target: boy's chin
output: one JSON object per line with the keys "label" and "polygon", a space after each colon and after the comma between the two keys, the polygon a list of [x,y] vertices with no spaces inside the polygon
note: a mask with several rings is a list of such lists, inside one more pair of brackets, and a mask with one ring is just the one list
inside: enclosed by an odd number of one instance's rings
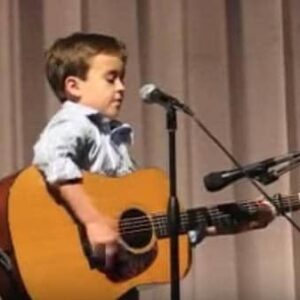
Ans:
{"label": "boy's chin", "polygon": [[105,111],[101,112],[100,110],[100,113],[104,116],[110,119],[115,119],[119,116],[120,110],[118,109],[119,110]]}

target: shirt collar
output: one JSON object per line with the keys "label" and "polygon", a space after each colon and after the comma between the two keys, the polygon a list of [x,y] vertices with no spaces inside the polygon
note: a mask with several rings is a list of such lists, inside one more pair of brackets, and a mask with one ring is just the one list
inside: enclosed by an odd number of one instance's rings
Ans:
{"label": "shirt collar", "polygon": [[69,110],[73,111],[75,113],[79,113],[84,115],[90,119],[96,126],[103,129],[107,129],[111,134],[112,138],[119,141],[123,140],[125,142],[132,144],[133,142],[133,132],[132,128],[129,124],[121,122],[117,120],[112,120],[108,118],[103,116],[99,111],[91,107],[72,101],[68,100],[63,103],[63,108]]}

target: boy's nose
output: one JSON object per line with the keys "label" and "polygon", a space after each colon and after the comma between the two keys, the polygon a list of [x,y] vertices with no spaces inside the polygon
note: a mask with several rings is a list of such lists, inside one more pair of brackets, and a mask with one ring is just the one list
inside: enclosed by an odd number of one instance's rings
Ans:
{"label": "boy's nose", "polygon": [[117,90],[120,91],[125,91],[125,86],[124,82],[120,79],[118,79],[116,85],[117,83]]}

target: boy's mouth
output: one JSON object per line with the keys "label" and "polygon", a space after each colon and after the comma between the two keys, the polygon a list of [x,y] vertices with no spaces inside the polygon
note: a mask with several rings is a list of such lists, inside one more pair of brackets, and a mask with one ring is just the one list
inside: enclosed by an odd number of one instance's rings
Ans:
{"label": "boy's mouth", "polygon": [[120,100],[114,100],[113,103],[116,107],[120,108],[122,104],[123,100],[122,102],[122,99],[118,99]]}
{"label": "boy's mouth", "polygon": [[123,100],[123,98],[119,98],[121,99],[116,99],[112,102],[119,104],[122,104]]}

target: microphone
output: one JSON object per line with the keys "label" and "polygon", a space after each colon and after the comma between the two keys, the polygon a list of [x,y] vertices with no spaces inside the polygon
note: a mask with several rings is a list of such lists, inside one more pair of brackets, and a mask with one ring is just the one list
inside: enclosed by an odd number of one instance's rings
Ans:
{"label": "microphone", "polygon": [[[262,183],[267,184],[272,182],[271,179],[268,181],[264,180],[268,172],[269,168],[273,167],[279,164],[290,161],[300,156],[300,152],[293,152],[288,154],[266,159],[262,161],[244,166],[245,167],[235,169],[209,173],[209,174],[204,177],[204,184],[207,190],[211,192],[218,191],[227,186],[235,181],[244,177],[254,178],[259,180],[261,175],[262,179]],[[276,180],[275,176],[273,179]]]}
{"label": "microphone", "polygon": [[145,103],[149,104],[153,104],[153,103],[161,105],[164,107],[168,109],[171,107],[181,110],[188,114],[192,113],[190,109],[183,103],[181,102],[177,99],[172,96],[169,95],[162,91],[153,84],[149,83],[151,84],[146,84],[142,86],[139,93],[141,98]]}

